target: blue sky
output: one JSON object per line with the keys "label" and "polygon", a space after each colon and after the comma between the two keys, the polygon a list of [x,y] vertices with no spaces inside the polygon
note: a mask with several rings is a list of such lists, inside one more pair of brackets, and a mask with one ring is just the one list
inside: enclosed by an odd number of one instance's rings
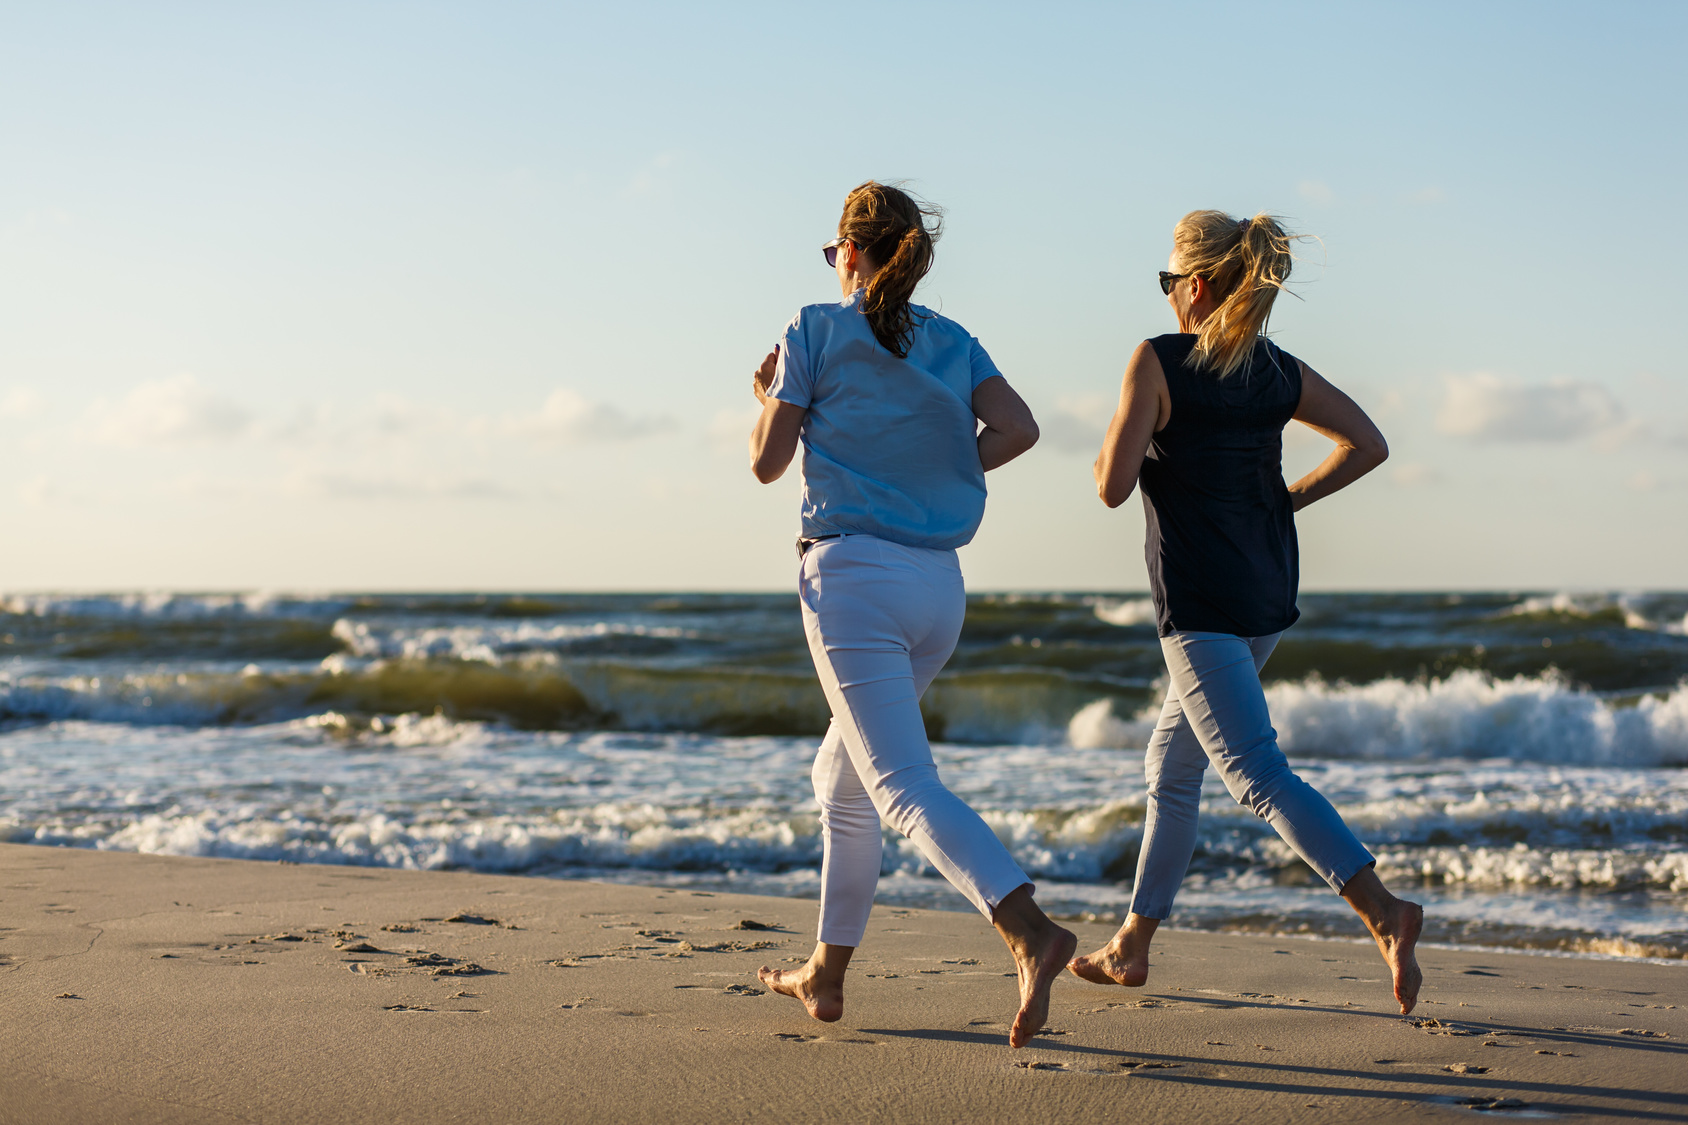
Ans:
{"label": "blue sky", "polygon": [[[1139,502],[1110,513],[1094,499],[1088,466],[1134,342],[1174,327],[1155,284],[1176,218],[1194,207],[1274,211],[1315,236],[1272,325],[1277,338],[1372,410],[1394,451],[1377,475],[1301,516],[1307,588],[1682,587],[1688,574],[1688,371],[1680,341],[1688,219],[1684,68],[1688,9],[1676,4],[1250,5],[981,5],[249,5],[0,4],[0,516],[9,530],[0,588],[786,588],[792,579],[797,476],[764,488],[745,469],[749,371],[799,305],[837,296],[819,255],[846,190],[866,177],[903,178],[949,211],[937,266],[921,297],[975,332],[1044,422],[1045,442],[996,474],[984,529],[963,560],[974,588],[1142,588]],[[1323,443],[1293,426],[1285,461],[1292,476],[1323,456]]]}

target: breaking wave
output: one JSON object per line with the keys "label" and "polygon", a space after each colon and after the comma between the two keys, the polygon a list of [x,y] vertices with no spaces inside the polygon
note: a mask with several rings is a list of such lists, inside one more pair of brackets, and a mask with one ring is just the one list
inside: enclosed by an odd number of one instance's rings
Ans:
{"label": "breaking wave", "polygon": [[[333,656],[307,671],[171,672],[60,676],[0,674],[0,721],[51,721],[73,719],[153,725],[197,726],[273,722],[329,711],[358,715],[432,714],[528,729],[686,731],[726,734],[823,734],[829,711],[812,674],[723,668],[675,667],[564,660],[540,652],[526,659],[362,659]],[[1317,678],[1269,685],[1267,695],[1283,749],[1294,757],[1360,760],[1509,759],[1545,763],[1632,766],[1688,766],[1688,684],[1667,692],[1615,698],[1570,686],[1556,675],[1495,679],[1465,669],[1443,679],[1410,682],[1390,677],[1362,685],[1330,684]],[[1142,694],[1042,669],[997,669],[947,674],[934,683],[922,705],[931,735],[953,742],[1035,745],[1063,742],[1079,749],[1143,749],[1153,728],[1159,704],[1141,705]]]}
{"label": "breaking wave", "polygon": [[[1616,700],[1569,685],[1558,675],[1496,679],[1464,669],[1443,679],[1413,682],[1388,677],[1365,685],[1329,684],[1317,678],[1269,685],[1267,696],[1282,748],[1290,755],[1317,758],[1397,760],[1498,757],[1547,763],[1631,766],[1688,766],[1688,683],[1669,692]],[[1113,700],[1098,700],[1078,712],[1068,725],[1068,741],[1077,747],[1143,747],[1160,708],[1156,704],[1122,719]]]}
{"label": "breaking wave", "polygon": [[1688,613],[1681,613],[1680,598],[1648,594],[1614,594],[1602,592],[1563,592],[1528,597],[1505,610],[1502,617],[1557,618],[1590,621],[1608,618],[1621,622],[1626,628],[1680,635],[1688,634]]}

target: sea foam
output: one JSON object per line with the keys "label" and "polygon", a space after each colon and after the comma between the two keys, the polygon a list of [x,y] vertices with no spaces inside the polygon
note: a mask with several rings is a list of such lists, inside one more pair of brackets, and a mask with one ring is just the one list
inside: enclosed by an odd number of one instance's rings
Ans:
{"label": "sea foam", "polygon": [[[1688,765],[1688,684],[1663,695],[1647,694],[1637,699],[1616,701],[1569,685],[1558,675],[1497,679],[1464,669],[1446,678],[1412,682],[1390,677],[1362,685],[1330,684],[1320,679],[1272,684],[1265,691],[1283,751],[1297,756],[1381,760],[1500,757],[1549,763],[1641,766]],[[1076,747],[1142,748],[1160,710],[1159,703],[1122,719],[1111,700],[1099,700],[1078,711],[1068,725],[1068,740]]]}

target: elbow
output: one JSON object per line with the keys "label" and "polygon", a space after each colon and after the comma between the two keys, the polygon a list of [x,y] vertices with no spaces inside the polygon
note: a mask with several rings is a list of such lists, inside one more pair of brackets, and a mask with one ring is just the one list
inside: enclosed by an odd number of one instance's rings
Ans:
{"label": "elbow", "polygon": [[1365,451],[1370,462],[1371,468],[1375,468],[1383,464],[1389,458],[1389,449],[1386,441],[1380,433]]}
{"label": "elbow", "polygon": [[751,464],[751,471],[758,481],[763,484],[769,484],[778,480],[783,474],[785,466],[777,466],[756,458]]}
{"label": "elbow", "polygon": [[1098,485],[1098,496],[1108,509],[1116,509],[1128,499],[1131,493],[1130,489],[1122,491],[1111,486],[1109,482],[1104,481]]}
{"label": "elbow", "polygon": [[1023,423],[1007,428],[999,429],[1001,440],[1011,451],[1007,459],[1011,460],[1018,457],[1033,448],[1040,438],[1040,431],[1035,421],[1028,419]]}

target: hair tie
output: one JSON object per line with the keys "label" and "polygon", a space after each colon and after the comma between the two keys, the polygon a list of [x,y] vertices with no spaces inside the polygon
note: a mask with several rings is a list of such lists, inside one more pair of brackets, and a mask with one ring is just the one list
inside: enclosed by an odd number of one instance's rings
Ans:
{"label": "hair tie", "polygon": [[1252,220],[1247,218],[1238,221],[1238,228],[1239,232],[1246,232]]}

